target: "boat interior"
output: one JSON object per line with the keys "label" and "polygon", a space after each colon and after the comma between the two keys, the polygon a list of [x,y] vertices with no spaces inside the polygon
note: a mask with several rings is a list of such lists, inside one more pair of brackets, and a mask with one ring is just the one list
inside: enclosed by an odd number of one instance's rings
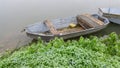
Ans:
{"label": "boat interior", "polygon": [[75,16],[62,19],[61,18],[59,19],[50,20],[46,20],[40,23],[37,23],[33,25],[30,26],[33,26],[28,29],[28,31],[29,29],[31,33],[35,33],[44,34],[52,35],[65,34],[77,32],[81,32],[80,31],[89,29],[97,27],[104,24],[103,20],[101,19],[103,18],[99,18],[97,15],[93,16],[89,14],[82,14],[84,15],[79,15]]}
{"label": "boat interior", "polygon": [[74,18],[73,19],[75,20],[70,19],[68,20],[73,20],[64,25],[68,26],[67,27],[56,29],[50,20],[45,20],[44,23],[49,29],[50,30],[43,33],[46,34],[52,34],[56,35],[61,34],[65,34],[69,33],[80,32],[80,31],[88,29],[97,27],[98,26],[105,24],[104,23],[96,18],[95,18],[88,14],[83,14],[85,15],[79,15]]}

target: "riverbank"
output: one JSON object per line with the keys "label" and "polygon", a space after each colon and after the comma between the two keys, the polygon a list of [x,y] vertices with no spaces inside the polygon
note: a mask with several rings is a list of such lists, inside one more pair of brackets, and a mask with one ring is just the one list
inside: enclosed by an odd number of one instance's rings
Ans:
{"label": "riverbank", "polygon": [[120,60],[119,62],[120,56],[120,35],[115,34],[117,33],[112,33],[107,37],[103,38],[99,38],[95,36],[91,36],[90,38],[79,37],[81,38],[78,40],[67,40],[66,43],[63,39],[59,39],[57,38],[47,43],[46,43],[41,40],[37,41],[37,43],[33,43],[28,45],[28,46],[21,47],[21,48],[17,50],[12,53],[7,53],[7,55],[3,57],[0,58],[1,61],[0,62],[1,65],[0,66],[1,68],[4,67],[14,68],[16,67],[20,68],[19,67],[31,68],[42,67],[44,68],[47,67],[51,68],[56,67],[62,68],[60,67],[86,67],[99,68],[103,67],[101,68],[107,67],[105,68],[115,67],[119,68],[120,66]]}

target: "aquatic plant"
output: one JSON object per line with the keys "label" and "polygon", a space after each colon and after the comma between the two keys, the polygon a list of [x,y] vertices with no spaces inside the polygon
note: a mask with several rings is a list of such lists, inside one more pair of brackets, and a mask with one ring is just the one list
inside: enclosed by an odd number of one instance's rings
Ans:
{"label": "aquatic plant", "polygon": [[60,39],[56,38],[53,40],[47,43],[42,41],[40,38],[37,42],[38,43],[33,43],[28,46],[22,47],[21,48],[10,55],[7,54],[7,57],[4,57],[0,58],[0,68],[119,68],[120,66],[120,37],[115,33],[111,33],[108,37],[102,38],[100,38],[93,36],[90,38],[86,38],[82,37],[81,36],[79,40],[70,40],[64,41],[61,37]]}

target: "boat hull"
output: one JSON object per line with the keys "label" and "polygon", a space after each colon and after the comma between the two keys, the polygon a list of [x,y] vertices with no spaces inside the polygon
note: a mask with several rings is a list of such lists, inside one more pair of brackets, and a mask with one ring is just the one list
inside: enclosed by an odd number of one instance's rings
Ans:
{"label": "boat hull", "polygon": [[[112,9],[110,10],[110,8],[99,8],[99,11],[98,12],[100,15],[105,17],[108,18],[109,21],[113,23],[120,24],[120,13],[117,13],[117,12],[115,13],[115,9]],[[107,12],[107,10],[109,11]],[[109,9],[109,10],[108,10]],[[105,11],[106,10],[106,11]],[[119,11],[120,11],[120,10]],[[112,11],[112,12],[111,12]],[[114,11],[114,12],[113,11]]]}
{"label": "boat hull", "polygon": [[[97,26],[97,27],[84,30],[79,31],[66,34],[60,35],[45,35],[36,33],[32,33],[28,31],[26,31],[27,36],[28,36],[34,39],[38,39],[39,36],[42,40],[48,41],[54,39],[56,37],[66,39],[80,36],[88,34],[99,31],[105,28],[109,23],[108,19],[104,17],[99,16],[101,17],[97,16],[99,15],[94,14],[93,16],[98,18],[98,17],[102,19],[104,19],[104,25]],[[31,26],[27,27],[28,28]],[[27,29],[26,28],[26,30],[27,30]]]}
{"label": "boat hull", "polygon": [[105,25],[100,27],[94,28],[92,28],[88,30],[80,31],[82,32],[73,33],[65,35],[60,35],[62,36],[58,35],[60,36],[49,36],[37,35],[38,34],[34,35],[36,34],[27,33],[27,37],[28,36],[34,39],[38,39],[39,36],[42,40],[48,41],[54,39],[56,37],[60,37],[58,38],[62,37],[63,39],[74,38],[72,37],[77,37],[88,34],[96,32],[101,30],[105,28],[107,25]]}

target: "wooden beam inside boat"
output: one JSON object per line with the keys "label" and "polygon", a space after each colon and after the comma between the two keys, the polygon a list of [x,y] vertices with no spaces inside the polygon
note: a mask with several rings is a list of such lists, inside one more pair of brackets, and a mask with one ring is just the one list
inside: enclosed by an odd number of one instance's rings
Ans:
{"label": "wooden beam inside boat", "polygon": [[84,14],[84,15],[93,21],[100,25],[101,25],[105,24],[101,21],[93,17],[89,14]]}
{"label": "wooden beam inside boat", "polygon": [[59,33],[63,34],[72,33],[79,32],[83,30],[85,30],[81,27],[77,27],[73,28],[70,28],[59,30],[58,29]]}
{"label": "wooden beam inside boat", "polygon": [[50,21],[51,20],[45,20],[44,22],[49,29],[52,34],[57,35],[60,33],[58,32]]}
{"label": "wooden beam inside boat", "polygon": [[88,29],[88,28],[92,28],[105,24],[103,22],[95,18],[88,14],[83,14],[85,15],[78,15],[77,18],[78,23],[83,27],[83,26]]}
{"label": "wooden beam inside boat", "polygon": [[75,18],[77,18],[77,21],[81,26],[82,27],[85,29],[88,29],[94,27],[88,23],[90,22],[86,20],[85,20],[82,15],[79,15]]}

